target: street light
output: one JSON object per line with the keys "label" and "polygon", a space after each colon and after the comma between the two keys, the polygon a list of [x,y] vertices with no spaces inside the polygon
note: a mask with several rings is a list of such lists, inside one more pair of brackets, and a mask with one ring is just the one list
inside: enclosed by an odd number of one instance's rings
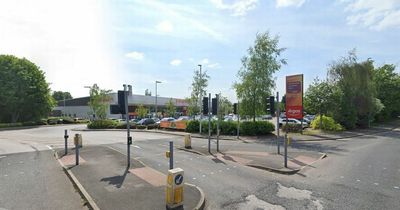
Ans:
{"label": "street light", "polygon": [[157,101],[157,84],[160,83],[161,83],[161,81],[157,81],[156,79],[155,84],[155,111],[156,117],[158,112]]}

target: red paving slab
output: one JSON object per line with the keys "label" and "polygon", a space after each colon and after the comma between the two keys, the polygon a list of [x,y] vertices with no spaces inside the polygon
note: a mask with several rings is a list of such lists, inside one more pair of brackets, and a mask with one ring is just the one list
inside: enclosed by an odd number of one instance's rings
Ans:
{"label": "red paving slab", "polygon": [[130,169],[129,172],[133,174],[147,182],[152,185],[157,187],[166,185],[166,175],[165,175],[158,171],[149,167],[144,167],[140,168]]}
{"label": "red paving slab", "polygon": [[[60,158],[60,160],[63,164],[67,166],[70,165],[75,165],[76,163],[76,161],[75,154],[71,154],[73,155],[67,155]],[[83,158],[79,157],[79,161],[80,165],[81,163],[85,163],[86,162]]]}

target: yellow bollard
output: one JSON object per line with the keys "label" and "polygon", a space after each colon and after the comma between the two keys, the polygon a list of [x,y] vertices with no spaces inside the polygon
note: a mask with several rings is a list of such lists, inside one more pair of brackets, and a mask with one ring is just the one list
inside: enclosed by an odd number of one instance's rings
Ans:
{"label": "yellow bollard", "polygon": [[193,148],[191,146],[191,138],[190,134],[185,134],[184,138],[185,148],[189,149]]}
{"label": "yellow bollard", "polygon": [[184,187],[183,189],[184,183],[184,179],[183,174],[184,176],[184,171],[180,168],[176,168],[174,169],[170,169],[168,172],[167,180],[166,193],[166,208],[169,209],[177,209],[182,207],[183,205],[184,197],[183,192],[184,194]]}
{"label": "yellow bollard", "polygon": [[290,145],[292,140],[292,137],[289,135],[288,134],[287,140],[287,144]]}

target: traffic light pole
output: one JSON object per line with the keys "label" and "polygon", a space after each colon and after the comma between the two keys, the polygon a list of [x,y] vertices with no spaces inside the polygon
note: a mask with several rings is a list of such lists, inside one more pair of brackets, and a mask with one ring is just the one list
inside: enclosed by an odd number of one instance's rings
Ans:
{"label": "traffic light pole", "polygon": [[211,97],[211,93],[209,93],[208,104],[208,152],[211,153],[211,147],[210,149],[211,145],[211,116],[210,111],[211,103],[210,105]]}
{"label": "traffic light pole", "polygon": [[221,94],[216,94],[217,105],[216,109],[217,115],[217,152],[219,152],[219,136],[220,132],[219,127],[220,122],[219,107],[219,95]]}
{"label": "traffic light pole", "polygon": [[132,143],[132,139],[130,135],[130,128],[129,117],[128,102],[127,85],[125,84],[122,86],[124,87],[124,91],[125,107],[125,115],[127,126],[127,164],[129,168],[131,162],[130,161],[130,144]]}
{"label": "traffic light pole", "polygon": [[280,153],[280,140],[279,135],[280,129],[279,125],[280,111],[279,96],[279,92],[277,92],[277,97],[276,95],[277,101],[277,106],[276,123],[276,128],[277,144],[277,151],[279,155]]}

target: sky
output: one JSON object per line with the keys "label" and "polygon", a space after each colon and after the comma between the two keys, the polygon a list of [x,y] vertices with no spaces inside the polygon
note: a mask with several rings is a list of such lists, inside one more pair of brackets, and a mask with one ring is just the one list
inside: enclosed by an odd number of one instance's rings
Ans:
{"label": "sky", "polygon": [[330,64],[355,49],[360,60],[373,59],[377,67],[387,63],[400,66],[400,0],[205,0],[201,1],[173,0],[166,1],[156,0],[97,0],[1,0],[0,5],[0,54],[9,54],[29,59],[43,70],[52,91],[68,91],[75,97],[87,96],[89,91],[86,87],[97,83],[101,88],[116,91],[122,88],[122,84],[131,84],[135,94],[144,94],[146,88],[154,94],[156,80],[161,81],[158,85],[158,96],[184,98],[190,96],[190,88],[194,72],[200,63],[210,77],[207,92],[214,94],[219,93],[236,102],[236,95],[232,85],[237,80],[237,73],[241,66],[241,58],[247,54],[247,49],[253,45],[257,33],[269,32],[271,36],[279,36],[279,46],[286,49],[281,56],[288,61],[275,76],[276,80],[276,91],[283,95],[285,88],[285,76],[295,74],[304,74],[305,88],[317,77],[325,78]]}

